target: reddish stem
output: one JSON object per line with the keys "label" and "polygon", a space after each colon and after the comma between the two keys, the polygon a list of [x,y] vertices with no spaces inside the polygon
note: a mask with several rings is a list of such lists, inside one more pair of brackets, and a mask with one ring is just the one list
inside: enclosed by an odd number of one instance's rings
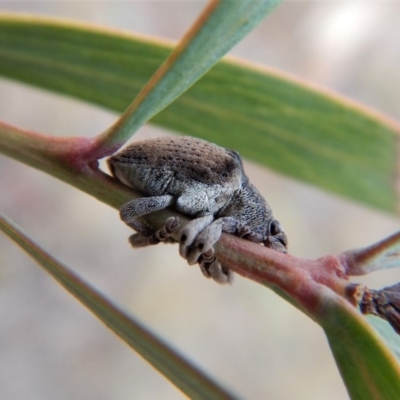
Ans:
{"label": "reddish stem", "polygon": [[347,287],[349,282],[344,268],[338,256],[329,255],[315,260],[301,259],[288,254],[282,253],[251,242],[240,239],[231,235],[224,235],[216,247],[218,259],[234,271],[243,276],[268,286],[275,290],[284,292],[286,298],[293,303],[293,299],[310,315],[315,317],[321,307],[324,298],[321,294],[321,286],[327,287],[342,297],[348,297]]}
{"label": "reddish stem", "polygon": [[26,157],[30,160],[29,164],[33,165],[40,164],[42,165],[46,163],[52,168],[56,166],[63,168],[67,167],[77,171],[82,171],[88,167],[97,168],[97,160],[106,156],[113,154],[121,145],[104,144],[97,137],[93,138],[75,137],[57,137],[46,135],[32,131],[22,129],[0,121],[0,143],[2,152],[22,161],[26,162]]}

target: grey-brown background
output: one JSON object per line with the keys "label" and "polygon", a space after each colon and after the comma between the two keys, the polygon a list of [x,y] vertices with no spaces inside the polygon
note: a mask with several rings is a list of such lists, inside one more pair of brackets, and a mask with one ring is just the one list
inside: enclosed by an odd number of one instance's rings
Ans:
{"label": "grey-brown background", "polygon": [[[221,287],[203,278],[197,268],[189,267],[179,258],[176,246],[165,246],[133,251],[127,244],[129,229],[120,222],[116,211],[65,184],[0,155],[0,209],[16,221],[43,246],[167,340],[173,346],[246,399],[338,400],[348,398],[322,330],[314,323],[270,291],[241,277],[230,287]],[[179,399],[184,396],[104,327],[4,236],[0,236],[0,398],[17,400],[78,399]],[[399,119],[400,6],[398,2],[351,1],[337,2],[289,2],[282,5],[230,53],[235,55],[289,72],[358,100]],[[372,243],[399,228],[398,220],[393,217],[337,197],[246,162],[248,175],[268,200],[288,233],[291,253],[301,257],[312,258]],[[179,39],[206,3],[175,1],[108,2],[30,2],[0,2],[0,10],[33,13],[75,19],[171,39]],[[95,135],[112,123],[116,115],[100,108],[0,78],[0,118],[16,125],[55,135]],[[400,278],[398,271],[368,277],[368,282],[377,287]],[[162,135],[167,132],[145,125],[137,137]]]}

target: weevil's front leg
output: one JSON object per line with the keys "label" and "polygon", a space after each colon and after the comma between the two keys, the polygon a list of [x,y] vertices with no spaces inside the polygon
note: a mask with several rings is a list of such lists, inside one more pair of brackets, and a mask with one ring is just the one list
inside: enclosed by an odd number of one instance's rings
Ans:
{"label": "weevil's front leg", "polygon": [[211,224],[214,218],[211,214],[206,216],[194,219],[184,226],[180,233],[180,238],[179,251],[180,255],[188,261],[189,265],[193,265],[197,262],[196,258],[193,262],[189,261],[189,252],[193,243],[198,236],[205,228]]}
{"label": "weevil's front leg", "polygon": [[[186,234],[187,238],[186,242],[183,246],[182,239],[183,233],[181,233],[180,241],[180,247],[186,249],[180,254],[188,261],[189,265],[192,265],[199,261],[201,255],[206,254],[209,262],[213,261],[214,256],[210,252],[214,245],[219,239],[223,230],[224,221],[219,219],[206,226],[198,232],[189,232]],[[191,230],[192,227],[186,225],[183,229],[182,232],[186,230]]]}
{"label": "weevil's front leg", "polygon": [[201,255],[198,262],[201,270],[204,276],[208,278],[211,278],[218,283],[225,284],[232,283],[233,277],[233,273],[225,266],[221,264],[219,260],[215,258],[214,253],[214,248],[212,247],[208,252]]}
{"label": "weevil's front leg", "polygon": [[[262,235],[257,234],[241,222],[231,217],[222,217],[209,224],[194,224],[202,218],[200,218],[192,221],[183,228],[180,235],[180,254],[187,260],[190,265],[195,264],[202,254],[207,253],[219,239],[222,232],[234,234],[239,237],[243,237],[248,240],[256,242],[261,242],[263,239]],[[186,240],[181,240],[184,235]],[[197,229],[192,229],[195,225]]]}
{"label": "weevil's front leg", "polygon": [[151,197],[135,199],[123,205],[120,210],[120,217],[130,227],[138,232],[130,237],[129,240],[133,247],[142,247],[159,243],[161,241],[167,242],[172,234],[178,231],[180,227],[179,219],[175,217],[171,217],[167,219],[164,226],[157,231],[137,219],[142,216],[165,208],[171,205],[174,199],[172,195],[165,195],[163,196]]}
{"label": "weevil's front leg", "polygon": [[214,245],[219,239],[223,231],[231,233],[235,233],[234,223],[232,218],[220,218],[209,225],[197,236],[190,246],[186,253],[188,262],[190,264],[199,263],[203,275],[221,284],[232,283],[233,275],[229,269],[221,264],[218,259],[215,258]]}
{"label": "weevil's front leg", "polygon": [[[251,230],[232,217],[224,217],[212,222],[213,218],[211,216],[207,216],[193,220],[183,228],[180,234],[180,255],[187,260],[190,266],[198,262],[203,273],[207,277],[212,278],[219,283],[231,283],[233,275],[226,266],[221,265],[214,255],[214,249],[213,247],[220,237],[222,232],[231,233],[241,237],[251,235]],[[261,237],[252,239],[261,241]]]}

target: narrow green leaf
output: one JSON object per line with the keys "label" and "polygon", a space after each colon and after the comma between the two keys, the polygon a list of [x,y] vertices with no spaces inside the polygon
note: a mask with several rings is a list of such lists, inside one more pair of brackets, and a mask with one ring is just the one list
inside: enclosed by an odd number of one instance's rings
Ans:
{"label": "narrow green leaf", "polygon": [[400,363],[400,335],[397,334],[388,322],[379,317],[372,315],[366,315],[364,316],[367,320],[382,337],[384,341],[388,346],[399,361]]}
{"label": "narrow green leaf", "polygon": [[399,398],[400,388],[400,368],[396,359],[378,335],[362,316],[345,300],[336,295],[329,296],[326,292],[323,312],[319,322],[324,329],[337,364],[352,400],[392,400]]}
{"label": "narrow green leaf", "polygon": [[[390,212],[398,212],[398,196],[396,191],[397,169],[398,126],[366,111],[342,99],[311,88],[306,85],[267,70],[255,69],[236,62],[223,61],[218,64],[183,95],[154,118],[153,122],[173,130],[200,137],[240,151],[245,157],[289,175],[309,182],[331,191]],[[70,95],[122,112],[169,54],[172,48],[158,43],[108,31],[30,18],[2,16],[0,20],[0,74],[15,79]]]}
{"label": "narrow green leaf", "polygon": [[133,318],[121,310],[77,275],[41,248],[6,217],[0,214],[0,229],[20,246],[61,285],[74,296],[99,318],[102,322],[172,382],[190,398],[197,399],[234,399],[235,397],[212,380],[164,343]]}
{"label": "narrow green leaf", "polygon": [[99,139],[108,146],[115,144],[119,145],[125,142],[146,122],[158,113],[183,93],[206,72],[268,14],[281,0],[243,0],[239,2],[234,2],[227,0],[214,0],[209,2],[206,8],[175,48],[172,53],[147,83],[129,107],[108,131]]}

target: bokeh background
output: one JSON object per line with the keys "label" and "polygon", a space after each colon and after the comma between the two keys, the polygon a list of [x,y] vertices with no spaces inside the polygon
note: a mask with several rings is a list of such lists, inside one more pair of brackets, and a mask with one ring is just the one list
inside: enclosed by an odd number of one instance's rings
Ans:
{"label": "bokeh background", "polygon": [[[348,398],[322,330],[317,325],[272,292],[239,276],[231,287],[223,287],[204,279],[197,267],[189,267],[179,258],[176,246],[160,246],[134,251],[127,244],[129,229],[121,223],[115,210],[63,183],[0,155],[0,209],[19,224],[45,248],[138,318],[172,345],[243,398],[254,399],[340,400]],[[118,399],[180,399],[185,397],[150,366],[116,337],[4,236],[0,234],[0,398],[17,400]],[[399,2],[371,1],[287,1],[279,7],[230,53],[236,56],[288,72],[357,100],[395,118],[400,119],[400,47]],[[249,176],[269,202],[288,233],[291,253],[299,257],[312,258],[369,244],[399,229],[397,218],[349,201],[247,162],[244,166]],[[31,13],[73,19],[175,40],[181,37],[205,5],[206,1],[56,2],[0,2],[0,11]],[[0,78],[0,118],[12,124],[50,134],[94,136],[115,121],[116,115],[98,107]],[[376,288],[400,280],[399,271],[368,275],[363,281]],[[147,124],[135,138],[152,137],[171,133]]]}

